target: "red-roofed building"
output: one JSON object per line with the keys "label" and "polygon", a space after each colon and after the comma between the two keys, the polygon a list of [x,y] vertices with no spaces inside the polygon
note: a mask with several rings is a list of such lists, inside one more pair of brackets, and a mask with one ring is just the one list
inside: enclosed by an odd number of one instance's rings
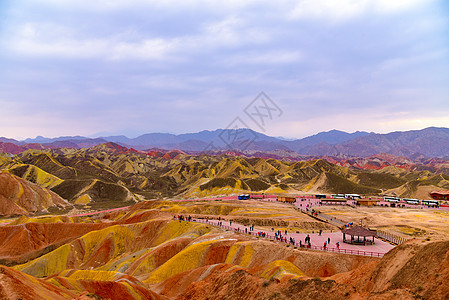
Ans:
{"label": "red-roofed building", "polygon": [[432,191],[430,194],[431,197],[436,200],[449,200],[449,190],[442,190],[440,191]]}

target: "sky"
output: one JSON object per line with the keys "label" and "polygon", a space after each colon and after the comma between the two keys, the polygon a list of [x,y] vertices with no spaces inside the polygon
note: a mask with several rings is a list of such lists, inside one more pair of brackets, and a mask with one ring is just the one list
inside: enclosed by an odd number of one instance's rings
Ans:
{"label": "sky", "polygon": [[220,128],[245,127],[273,136],[298,138],[333,129],[353,132],[358,130],[383,133],[400,130],[420,129],[431,126],[449,127],[449,2],[444,0],[283,0],[276,1],[137,0],[0,0],[0,136],[21,139],[38,136],[50,137],[76,135],[91,136],[125,135],[132,137],[151,132],[187,133]]}

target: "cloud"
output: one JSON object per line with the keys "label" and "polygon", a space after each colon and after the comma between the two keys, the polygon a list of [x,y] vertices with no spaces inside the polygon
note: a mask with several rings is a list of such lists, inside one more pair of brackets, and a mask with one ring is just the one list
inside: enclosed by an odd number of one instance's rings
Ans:
{"label": "cloud", "polygon": [[174,46],[176,42],[159,38],[144,38],[136,42],[124,41],[114,37],[107,38],[101,37],[91,39],[81,38],[77,38],[78,34],[69,28],[58,27],[48,23],[25,23],[18,31],[10,41],[9,47],[10,51],[26,56],[43,56],[52,57],[85,59],[98,58],[114,60],[126,59],[159,60],[166,58]]}
{"label": "cloud", "polygon": [[38,56],[83,59],[130,60],[156,60],[160,61],[167,60],[177,60],[190,54],[196,54],[213,51],[217,49],[241,47],[246,44],[261,44],[269,41],[269,35],[258,29],[248,27],[242,19],[234,16],[230,16],[218,21],[198,25],[198,33],[182,36],[172,37],[157,35],[151,36],[147,33],[139,34],[134,32],[131,36],[126,31],[119,31],[107,36],[98,35],[93,38],[86,38],[83,32],[72,28],[45,22],[25,23],[11,34],[7,47],[12,52],[29,57]]}
{"label": "cloud", "polygon": [[87,11],[100,11],[104,12],[117,11],[122,11],[125,9],[130,9],[135,10],[136,6],[140,9],[147,9],[151,8],[156,9],[169,9],[173,11],[180,11],[204,9],[215,11],[233,11],[256,5],[263,5],[270,2],[268,1],[263,1],[249,0],[245,1],[233,0],[222,1],[206,0],[186,0],[182,1],[170,0],[98,0],[94,1],[84,0],[73,1],[69,0],[28,0],[28,3],[35,5],[40,5],[52,7],[58,7],[64,9],[71,9]]}
{"label": "cloud", "polygon": [[291,19],[319,19],[334,22],[341,22],[345,21],[369,14],[388,14],[395,13],[410,9],[430,1],[424,0],[351,0],[300,0],[290,14]]}
{"label": "cloud", "polygon": [[300,62],[304,59],[304,55],[300,51],[296,50],[268,50],[263,52],[251,51],[245,53],[241,53],[237,55],[226,57],[226,63],[232,66],[241,64],[262,65],[278,65],[296,63]]}
{"label": "cloud", "polygon": [[[385,128],[410,125],[411,121],[389,123],[390,113],[396,111],[408,112],[407,120],[431,120],[431,111],[449,112],[448,94],[449,64],[447,16],[434,1],[345,0],[213,1],[100,0],[96,1],[40,0],[18,1],[8,3],[4,10],[0,28],[0,96],[4,120],[0,123],[7,132],[26,134],[26,127],[35,128],[36,134],[46,135],[45,128],[53,134],[87,134],[102,131],[118,131],[122,128],[135,128],[135,132],[156,131],[182,132],[226,127],[260,91],[264,91],[277,102],[285,113],[278,126],[273,123],[273,134],[292,136],[335,128],[352,131],[360,129],[374,131],[384,119]],[[406,116],[394,116],[400,121]]]}

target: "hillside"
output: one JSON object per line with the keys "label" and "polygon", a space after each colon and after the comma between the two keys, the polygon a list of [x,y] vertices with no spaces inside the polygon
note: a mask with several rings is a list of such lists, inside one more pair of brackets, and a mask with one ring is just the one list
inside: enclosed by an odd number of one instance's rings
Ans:
{"label": "hillside", "polygon": [[184,152],[175,150],[157,150],[139,151],[112,143],[106,143],[89,148],[79,149],[68,148],[37,150],[28,150],[16,156],[0,156],[0,168],[6,171],[54,192],[75,206],[95,209],[130,205],[144,199],[167,197],[206,197],[210,195],[221,195],[252,192],[279,193],[357,193],[367,195],[380,195],[387,194],[411,197],[428,198],[431,190],[449,188],[448,162],[441,159],[423,161],[425,164],[389,154],[380,154],[365,158],[324,157],[321,159],[312,157],[305,161],[287,160],[247,156],[230,152],[218,155],[190,155]]}
{"label": "hillside", "polygon": [[71,207],[70,204],[55,193],[16,176],[5,172],[0,172],[0,215],[4,216],[19,215],[24,215],[54,211],[66,209]]}
{"label": "hillside", "polygon": [[[406,242],[387,253],[382,259],[370,257],[300,249],[204,224],[174,220],[172,215],[195,210],[195,216],[210,216],[213,212],[227,219],[232,215],[233,219],[256,213],[265,220],[272,219],[266,213],[281,213],[281,220],[287,218],[301,218],[306,225],[319,222],[282,204],[256,203],[249,205],[238,201],[210,203],[195,202],[146,201],[120,211],[89,217],[59,217],[19,218],[13,224],[0,227],[0,255],[3,264],[9,264],[0,268],[1,289],[0,298],[5,299],[153,299],[372,299],[415,299],[421,297],[428,299],[444,299],[449,295],[449,291],[445,283],[448,279],[447,264],[448,242],[429,242],[418,240]],[[255,230],[265,230],[259,224]]]}
{"label": "hillside", "polygon": [[448,287],[445,283],[449,276],[447,269],[449,263],[447,254],[449,250],[449,242],[445,241],[429,243],[422,241],[411,241],[396,248],[389,252],[380,262],[369,264],[360,269],[344,274],[339,274],[332,277],[337,283],[354,285],[357,290],[360,294],[366,296],[376,294],[386,297],[399,297],[405,299],[443,299],[448,297],[449,293]]}
{"label": "hillside", "polygon": [[[253,285],[254,289],[235,286],[236,290],[228,294],[238,298],[253,293],[272,293],[271,289],[281,289],[279,282],[350,271],[363,264],[377,259],[364,257],[304,252],[262,240],[253,239],[204,224],[181,222],[172,219],[172,213],[164,212],[164,207],[178,208],[176,204],[168,202],[143,202],[124,211],[95,218],[95,224],[85,223],[89,218],[65,219],[63,223],[56,223],[56,218],[23,219],[21,224],[1,227],[0,235],[4,236],[6,232],[16,231],[15,237],[0,245],[0,251],[3,257],[14,254],[16,258],[27,257],[32,258],[26,263],[9,260],[11,268],[3,267],[3,280],[10,283],[10,290],[1,290],[3,294],[12,291],[23,299],[32,299],[36,294],[27,295],[26,286],[40,295],[50,295],[57,292],[64,299],[83,294],[114,299],[120,297],[152,299],[168,299],[188,297],[203,290],[197,287],[200,282],[222,289],[241,280],[233,281],[242,276],[248,280],[246,286]],[[33,241],[29,240],[31,236],[19,234],[24,225],[33,232]],[[199,214],[207,212],[209,205],[195,204]],[[215,293],[211,290],[193,298],[210,297]],[[222,210],[237,203],[222,203]],[[216,275],[221,278],[222,284],[215,282]],[[39,220],[46,221],[40,225],[33,223]],[[26,245],[19,249],[13,245]],[[35,248],[35,244],[41,244],[40,248]],[[255,210],[263,212],[263,207]],[[334,256],[339,257],[337,264]],[[14,278],[23,278],[19,282]]]}

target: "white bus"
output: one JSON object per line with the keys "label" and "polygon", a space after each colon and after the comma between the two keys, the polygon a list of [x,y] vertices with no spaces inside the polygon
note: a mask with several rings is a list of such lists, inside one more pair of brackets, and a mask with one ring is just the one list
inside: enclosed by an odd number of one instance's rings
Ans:
{"label": "white bus", "polygon": [[361,199],[361,196],[358,194],[345,194],[345,198],[348,199]]}
{"label": "white bus", "polygon": [[400,202],[401,200],[400,198],[396,197],[391,197],[387,196],[383,198],[385,199],[383,200],[390,202]]}
{"label": "white bus", "polygon": [[418,205],[420,204],[420,200],[417,199],[403,198],[403,201],[408,204]]}
{"label": "white bus", "polygon": [[344,199],[346,198],[344,194],[333,194],[332,193],[331,198],[338,199]]}
{"label": "white bus", "polygon": [[433,206],[439,206],[439,201],[435,200],[422,200],[422,204],[424,205]]}

